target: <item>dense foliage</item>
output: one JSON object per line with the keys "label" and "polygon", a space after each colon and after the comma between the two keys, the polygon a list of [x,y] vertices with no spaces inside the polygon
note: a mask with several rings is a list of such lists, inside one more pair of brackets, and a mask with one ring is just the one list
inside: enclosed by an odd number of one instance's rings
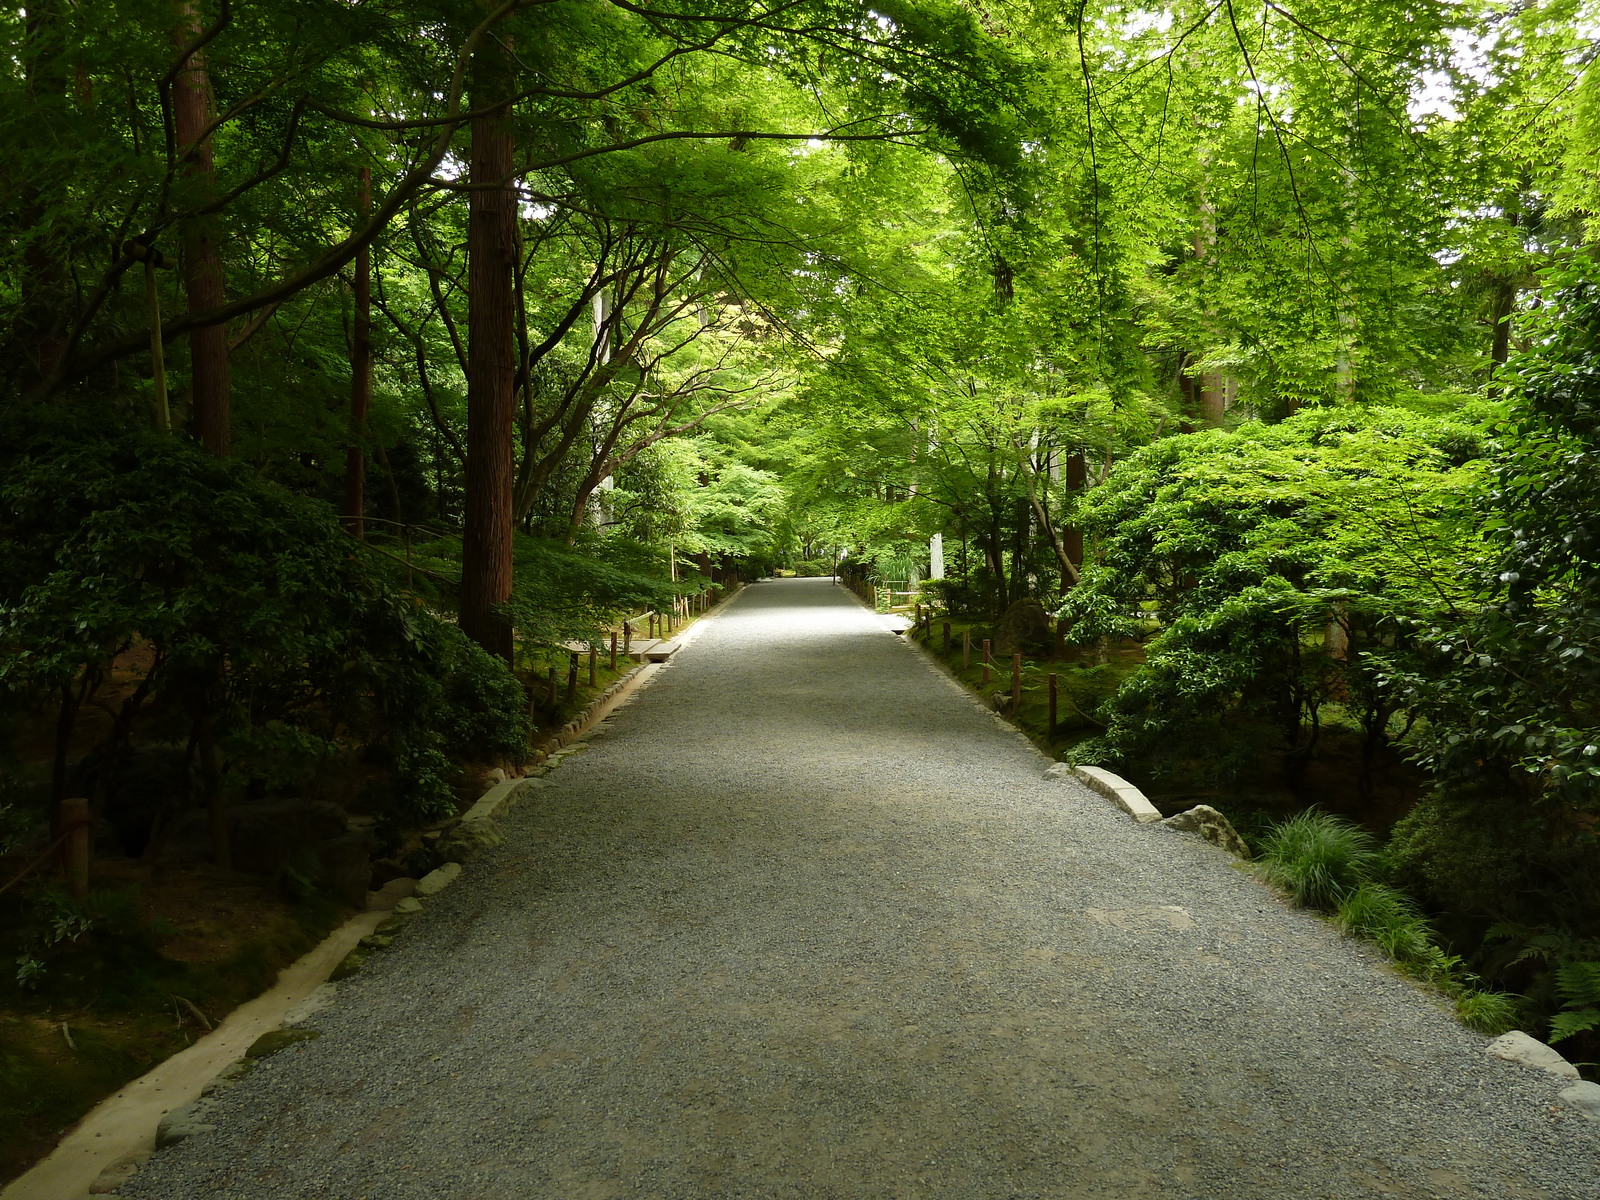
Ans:
{"label": "dense foliage", "polygon": [[0,419],[0,786],[0,850],[27,841],[71,793],[90,794],[99,817],[136,813],[138,850],[169,807],[223,813],[238,799],[327,793],[398,825],[443,814],[466,763],[516,762],[536,722],[560,724],[554,676],[623,619],[776,567],[824,575],[838,564],[960,614],[969,632],[1037,616],[1031,644],[1070,641],[1075,754],[1113,763],[1173,799],[1227,793],[1245,827],[1330,796],[1392,841],[1348,890],[1350,928],[1429,927],[1574,1037],[1599,1020],[1600,903],[1595,840],[1600,652],[1600,309],[1592,265],[1600,72],[1584,5],[1430,0],[1146,6],[1045,0],[792,0],[658,5],[621,0],[399,0],[346,4],[43,0],[0,12]]}
{"label": "dense foliage", "polygon": [[1146,772],[1189,768],[1225,781],[1259,768],[1261,756],[1281,756],[1291,783],[1312,759],[1325,723],[1340,720],[1359,728],[1368,771],[1393,738],[1413,723],[1390,673],[1413,653],[1416,623],[1461,617],[1473,605],[1470,585],[1458,565],[1475,550],[1474,497],[1485,481],[1481,430],[1460,419],[1424,417],[1399,409],[1313,409],[1282,422],[1161,440],[1133,454],[1084,502],[1081,519],[1097,548],[1096,561],[1061,609],[1075,641],[1145,637],[1144,662],[1110,703],[1108,731],[1083,753],[1140,763]]}
{"label": "dense foliage", "polygon": [[[115,823],[123,767],[142,750],[190,741],[197,791],[209,802],[227,790],[304,788],[336,758],[354,755],[382,768],[403,812],[422,818],[450,809],[453,757],[518,757],[526,743],[522,693],[511,673],[432,612],[390,587],[323,506],[288,494],[171,438],[141,432],[107,439],[78,427],[44,429],[13,444],[0,464],[0,684],[14,700],[46,693],[56,698],[55,795],[92,795]],[[70,763],[66,753],[73,724],[91,707],[112,717],[93,747]],[[180,809],[188,797],[181,781],[170,803]]]}

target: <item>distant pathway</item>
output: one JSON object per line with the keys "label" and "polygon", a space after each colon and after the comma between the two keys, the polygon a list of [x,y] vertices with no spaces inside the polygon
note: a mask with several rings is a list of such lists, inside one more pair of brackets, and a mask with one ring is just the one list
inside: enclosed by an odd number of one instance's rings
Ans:
{"label": "distant pathway", "polygon": [[754,584],[508,822],[508,843],[474,865],[313,1020],[324,1036],[278,1054],[228,1093],[213,1118],[221,1128],[158,1155],[120,1194],[164,1200],[543,1200],[825,1198],[872,1200],[1467,1198],[1585,1200],[1600,1198],[1600,1125],[1556,1108],[1554,1078],[1493,1059],[1433,1002],[1316,918],[1284,908],[1217,850],[1161,828],[1141,828],[1076,786],[1042,780],[1043,760],[962,696],[841,590],[825,580]]}

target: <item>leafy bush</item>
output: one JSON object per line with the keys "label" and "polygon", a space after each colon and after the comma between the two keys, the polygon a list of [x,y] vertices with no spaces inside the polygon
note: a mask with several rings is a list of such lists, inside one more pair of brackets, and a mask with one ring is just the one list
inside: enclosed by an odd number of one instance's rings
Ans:
{"label": "leafy bush", "polygon": [[1282,888],[1301,906],[1330,912],[1361,886],[1374,859],[1374,839],[1349,821],[1312,809],[1277,824],[1262,842],[1255,868],[1270,884]]}
{"label": "leafy bush", "polygon": [[[1470,596],[1455,563],[1471,554],[1476,527],[1471,503],[1484,475],[1481,430],[1468,421],[1425,417],[1401,409],[1307,411],[1281,423],[1163,439],[1133,454],[1083,500],[1081,519],[1098,552],[1059,612],[1079,645],[1105,638],[1146,640],[1145,661],[1108,708],[1109,726],[1090,751],[1107,762],[1138,761],[1147,774],[1187,771],[1196,760],[1221,779],[1259,770],[1261,762],[1281,761],[1292,783],[1316,752],[1327,709],[1335,705],[1361,730],[1367,764],[1392,740],[1391,721],[1401,707],[1383,672],[1409,649],[1411,622],[1453,610]],[[1148,612],[1152,603],[1161,616],[1153,637]]]}
{"label": "leafy bush", "polygon": [[262,786],[291,779],[319,754],[364,753],[394,774],[396,797],[418,816],[437,812],[452,801],[450,756],[471,753],[515,757],[525,744],[521,691],[508,669],[391,585],[323,505],[287,494],[174,438],[145,433],[107,438],[48,421],[26,432],[0,461],[0,691],[21,698],[55,692],[72,713],[104,694],[116,715],[109,734],[85,762],[106,794],[115,800],[117,773],[139,735],[164,742],[189,735],[201,748],[201,786],[213,794],[252,783]]}

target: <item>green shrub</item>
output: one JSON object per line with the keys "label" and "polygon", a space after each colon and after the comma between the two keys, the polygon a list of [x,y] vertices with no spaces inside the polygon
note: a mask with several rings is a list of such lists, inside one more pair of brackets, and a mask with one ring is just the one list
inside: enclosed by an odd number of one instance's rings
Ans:
{"label": "green shrub", "polygon": [[1334,910],[1345,896],[1360,887],[1374,858],[1374,839],[1351,822],[1313,808],[1275,826],[1262,842],[1256,870],[1270,883],[1285,890],[1300,906],[1326,911]]}
{"label": "green shrub", "polygon": [[0,695],[17,704],[47,695],[71,696],[79,707],[94,704],[113,669],[134,675],[107,740],[84,759],[95,778],[76,779],[72,786],[99,789],[116,809],[119,771],[137,748],[190,737],[216,745],[213,786],[222,794],[245,788],[284,789],[304,786],[307,766],[353,753],[391,770],[394,796],[413,815],[435,815],[453,801],[454,756],[517,756],[525,745],[524,699],[511,672],[412,597],[386,582],[376,560],[342,530],[328,506],[283,492],[177,438],[146,432],[113,437],[44,421],[0,453]]}

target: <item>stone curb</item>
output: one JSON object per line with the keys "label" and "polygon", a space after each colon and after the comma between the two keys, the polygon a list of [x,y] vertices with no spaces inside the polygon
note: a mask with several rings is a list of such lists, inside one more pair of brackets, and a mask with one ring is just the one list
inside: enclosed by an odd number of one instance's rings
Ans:
{"label": "stone curb", "polygon": [[1046,772],[1046,777],[1054,779],[1075,778],[1116,805],[1140,824],[1162,821],[1162,814],[1137,787],[1116,774],[1098,767],[1063,763],[1057,763]]}

